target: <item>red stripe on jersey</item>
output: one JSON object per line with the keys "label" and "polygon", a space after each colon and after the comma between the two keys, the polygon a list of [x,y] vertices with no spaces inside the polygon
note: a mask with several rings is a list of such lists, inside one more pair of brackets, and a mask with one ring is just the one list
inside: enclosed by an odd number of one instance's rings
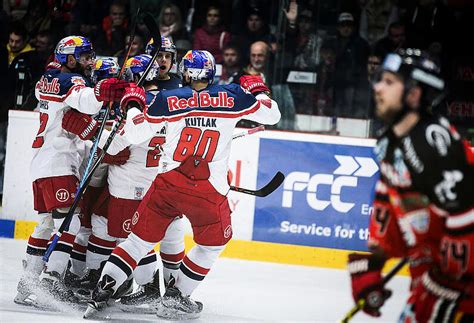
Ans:
{"label": "red stripe on jersey", "polygon": [[76,236],[72,234],[67,232],[63,232],[59,240],[59,242],[63,242],[64,243],[72,245],[70,246],[72,247],[74,243],[75,237]]}
{"label": "red stripe on jersey", "polygon": [[135,125],[143,123],[145,120],[145,116],[142,114],[138,114],[138,115],[132,118],[132,120]]}
{"label": "red stripe on jersey", "polygon": [[211,270],[199,266],[193,262],[186,256],[183,260],[183,264],[190,270],[195,273],[203,276],[207,275],[207,273]]}
{"label": "red stripe on jersey", "polygon": [[41,94],[39,95],[41,100],[46,100],[56,102],[62,102],[64,101],[64,97],[62,96],[54,96]]}
{"label": "red stripe on jersey", "polygon": [[176,264],[182,261],[185,254],[185,253],[183,250],[181,253],[177,254],[166,254],[162,252],[160,252],[160,255],[163,261]]}
{"label": "red stripe on jersey", "polygon": [[38,239],[31,236],[30,236],[28,240],[28,245],[30,245],[32,247],[40,249],[46,249],[49,240],[45,239]]}
{"label": "red stripe on jersey", "polygon": [[167,116],[160,117],[156,117],[148,115],[147,110],[148,110],[146,107],[144,112],[146,120],[152,123],[160,123],[165,121],[172,122],[178,121],[184,118],[193,116],[206,117],[231,118],[236,118],[253,113],[259,109],[261,105],[260,101],[256,101],[256,103],[245,110],[234,113],[230,112],[223,112],[201,111],[192,111],[175,116],[165,117]]}
{"label": "red stripe on jersey", "polygon": [[268,107],[266,108],[271,109],[272,104],[270,99],[263,99],[259,100],[263,106]]}
{"label": "red stripe on jersey", "polygon": [[94,235],[91,235],[89,238],[89,242],[101,247],[108,248],[115,248],[116,246],[116,241],[110,241],[101,239]]}
{"label": "red stripe on jersey", "polygon": [[120,247],[116,247],[113,252],[112,255],[115,255],[120,258],[129,265],[132,269],[136,268],[137,264],[137,262],[124,250]]}
{"label": "red stripe on jersey", "polygon": [[87,246],[79,245],[81,244],[74,243],[73,248],[74,251],[78,253],[85,254],[86,254],[87,250]]}

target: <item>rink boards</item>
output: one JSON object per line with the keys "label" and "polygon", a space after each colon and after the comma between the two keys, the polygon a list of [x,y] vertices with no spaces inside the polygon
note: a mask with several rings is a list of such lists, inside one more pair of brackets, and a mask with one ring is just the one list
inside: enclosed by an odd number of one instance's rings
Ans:
{"label": "rink boards", "polygon": [[[345,268],[348,253],[354,250],[364,251],[368,234],[367,227],[373,190],[378,174],[378,168],[373,155],[374,140],[268,130],[234,140],[229,164],[232,174],[232,185],[253,189],[263,187],[278,170],[286,175],[285,183],[267,198],[259,198],[230,191],[228,197],[233,216],[233,238],[222,256],[236,258],[334,268]],[[33,230],[35,223],[35,214],[32,203],[31,181],[29,177],[29,170],[32,151],[30,147],[38,128],[38,114],[34,112],[10,111],[8,134],[3,205],[0,223],[0,236],[25,240]],[[188,246],[192,243],[192,237],[187,236]]]}

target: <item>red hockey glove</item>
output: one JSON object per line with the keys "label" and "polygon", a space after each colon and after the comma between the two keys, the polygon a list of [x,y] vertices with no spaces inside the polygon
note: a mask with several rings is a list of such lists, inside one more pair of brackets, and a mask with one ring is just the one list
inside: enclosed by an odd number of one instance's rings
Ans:
{"label": "red hockey glove", "polygon": [[352,285],[352,292],[353,298],[356,303],[361,299],[365,300],[363,311],[372,316],[379,317],[381,314],[379,310],[387,299],[391,296],[391,291],[384,288],[381,272],[385,261],[371,254],[370,255],[353,253],[349,255],[348,269],[351,275]]}
{"label": "red hockey glove", "polygon": [[146,94],[144,88],[140,87],[133,83],[130,83],[130,86],[125,89],[125,93],[120,103],[121,110],[125,113],[129,110],[128,109],[132,107],[136,107],[142,111],[146,105]]}
{"label": "red hockey glove", "polygon": [[[111,165],[121,165],[125,164],[128,160],[130,156],[130,151],[128,147],[127,147],[115,155],[111,155],[106,153],[103,159],[102,158],[102,163],[108,164]],[[100,153],[100,151],[97,152]]]}
{"label": "red hockey glove", "polygon": [[94,90],[95,95],[98,101],[104,101],[108,102],[112,101],[116,102],[120,102],[124,94],[125,90],[129,85],[129,83],[125,81],[114,78],[110,78],[108,79],[104,79],[98,82],[95,87]]}
{"label": "red hockey glove", "polygon": [[262,78],[259,76],[244,75],[240,77],[240,83],[241,87],[252,93],[255,96],[260,93],[270,93],[269,89],[265,84]]}
{"label": "red hockey glove", "polygon": [[65,113],[62,120],[62,128],[67,131],[74,134],[79,136],[80,139],[84,140],[88,140],[92,138],[95,134],[98,127],[99,127],[99,123],[90,116],[86,114],[81,113],[73,109],[71,109]]}

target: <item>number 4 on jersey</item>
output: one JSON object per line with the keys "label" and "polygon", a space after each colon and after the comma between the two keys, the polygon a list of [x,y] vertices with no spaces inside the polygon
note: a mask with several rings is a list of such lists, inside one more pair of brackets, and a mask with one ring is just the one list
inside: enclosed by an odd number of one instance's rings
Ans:
{"label": "number 4 on jersey", "polygon": [[210,130],[202,130],[198,128],[187,127],[182,130],[178,144],[173,156],[174,161],[183,162],[188,156],[193,155],[202,157],[206,161],[211,162],[216,151],[220,134],[218,131]]}

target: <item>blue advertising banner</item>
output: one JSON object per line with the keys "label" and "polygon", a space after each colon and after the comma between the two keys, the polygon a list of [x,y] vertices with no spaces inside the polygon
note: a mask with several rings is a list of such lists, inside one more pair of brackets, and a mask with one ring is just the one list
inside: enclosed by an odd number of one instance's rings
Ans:
{"label": "blue advertising banner", "polygon": [[259,172],[257,178],[257,188],[265,185],[277,171],[282,171],[287,177],[280,188],[266,198],[257,198],[255,205],[253,240],[339,249],[365,251],[368,234],[368,220],[373,197],[373,189],[378,178],[378,166],[373,157],[373,147],[280,140],[261,138],[260,142],[259,163]]}

